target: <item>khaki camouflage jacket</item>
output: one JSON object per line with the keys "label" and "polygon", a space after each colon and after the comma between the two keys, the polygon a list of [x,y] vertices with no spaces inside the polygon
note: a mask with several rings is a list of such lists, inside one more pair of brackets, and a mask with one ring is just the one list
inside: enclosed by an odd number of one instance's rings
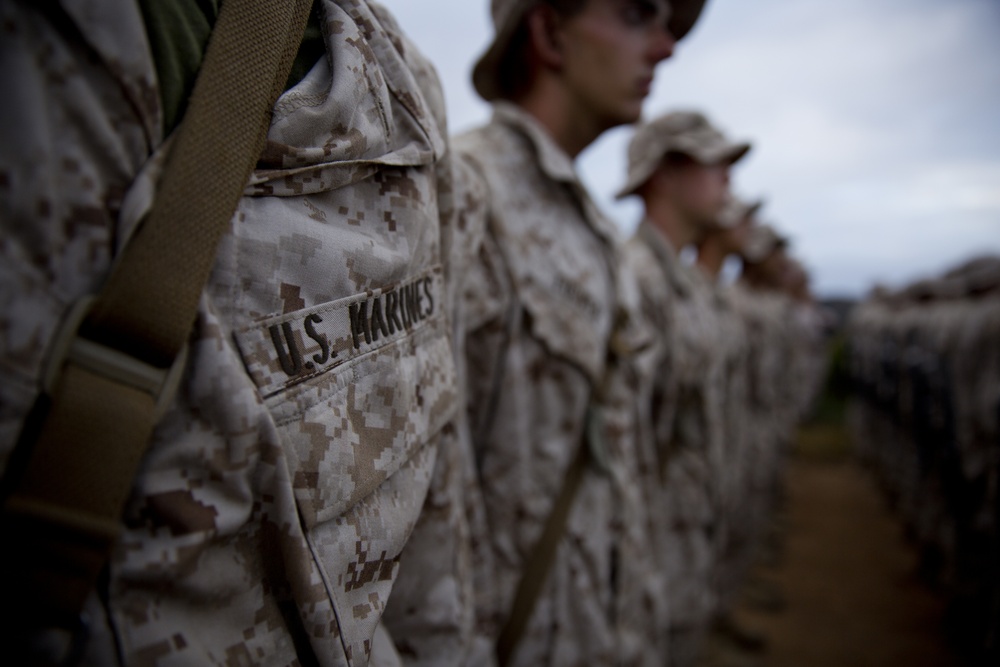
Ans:
{"label": "khaki camouflage jacket", "polygon": [[746,324],[751,352],[749,372],[749,404],[766,423],[763,428],[772,430],[781,430],[794,412],[793,404],[797,398],[795,383],[788,371],[791,357],[794,352],[791,301],[781,294],[773,291],[751,288],[738,282],[734,287],[734,304]]}
{"label": "khaki camouflage jacket", "polygon": [[706,439],[709,444],[713,467],[717,472],[726,466],[729,449],[732,445],[731,436],[733,403],[730,399],[730,393],[734,388],[741,356],[742,336],[736,323],[737,319],[719,286],[696,265],[687,266],[696,297],[690,300],[692,306],[698,307],[701,335],[699,339],[706,352],[707,364],[703,367],[701,381],[705,385],[707,414]]}
{"label": "khaki camouflage jacket", "polygon": [[669,623],[675,627],[703,623],[714,605],[710,582],[714,560],[711,529],[716,519],[714,491],[713,450],[724,436],[717,419],[721,398],[722,367],[713,344],[717,334],[711,292],[690,267],[684,266],[667,240],[646,220],[627,244],[626,257],[639,279],[645,317],[657,326],[656,355],[646,355],[650,382],[642,387],[639,400],[645,404],[659,464],[663,498],[660,524],[662,533],[662,565],[669,595]]}
{"label": "khaki camouflage jacket", "polygon": [[[439,664],[462,661],[471,626],[465,515],[462,511],[456,368],[449,333],[456,259],[472,241],[452,208],[470,194],[455,185],[446,149],[441,96],[432,72],[384,11],[361,0],[319,0],[328,55],[278,100],[264,153],[221,243],[211,277],[203,293],[181,390],[150,442],[124,515],[125,530],[111,563],[108,583],[91,601],[92,633],[85,664],[166,665],[367,665],[409,661]],[[6,89],[0,108],[0,332],[0,460],[5,462],[39,387],[48,343],[70,303],[97,290],[130,231],[151,205],[165,150],[155,71],[138,8],[125,3],[64,1],[63,20],[23,3],[3,3],[0,65]],[[433,557],[418,552],[432,544]]]}
{"label": "khaki camouflage jacket", "polygon": [[716,432],[717,446],[713,451],[715,458],[713,465],[716,471],[716,488],[718,501],[727,513],[742,502],[739,491],[740,477],[746,466],[747,416],[747,394],[749,347],[745,325],[734,304],[732,292],[724,286],[712,280],[699,271],[700,277],[704,277],[704,289],[711,294],[711,302],[716,325],[716,335],[714,339],[717,346],[714,355],[718,361],[721,375],[717,383],[720,387],[716,394],[715,407],[719,428]]}
{"label": "khaki camouflage jacket", "polygon": [[[480,606],[480,620],[496,633],[507,619],[514,595],[575,454],[584,443],[588,412],[597,407],[612,422],[604,434],[622,433],[634,428],[626,411],[612,411],[607,405],[623,386],[608,373],[620,365],[610,348],[624,316],[617,273],[617,230],[597,211],[575,174],[571,161],[534,119],[513,105],[497,103],[491,124],[455,139],[455,147],[482,175],[489,192],[488,229],[480,254],[480,262],[465,280],[465,302],[468,319],[469,411],[479,477],[487,511],[486,541],[479,549],[488,553],[496,573],[495,599]],[[619,599],[615,599],[615,570],[624,562],[615,550],[632,548],[621,538],[621,487],[615,482],[628,474],[623,460],[630,445],[612,437],[605,450],[610,457],[606,473],[589,464],[574,504],[552,568],[513,660],[517,665],[619,665],[624,641],[618,635]],[[639,346],[641,334],[623,333],[621,356],[630,356],[629,346]]]}
{"label": "khaki camouflage jacket", "polygon": [[751,465],[748,493],[753,496],[754,502],[745,505],[758,513],[758,521],[764,520],[766,503],[762,498],[773,498],[775,485],[780,483],[779,477],[798,413],[795,406],[799,401],[793,372],[795,353],[789,322],[791,315],[788,299],[778,293],[752,288],[738,282],[733,287],[733,303],[745,323],[750,351],[748,370],[747,399],[747,419]]}

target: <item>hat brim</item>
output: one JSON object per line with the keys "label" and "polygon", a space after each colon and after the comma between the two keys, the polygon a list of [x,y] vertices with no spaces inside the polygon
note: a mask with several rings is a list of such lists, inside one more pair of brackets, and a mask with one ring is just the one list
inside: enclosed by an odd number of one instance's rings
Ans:
{"label": "hat brim", "polygon": [[694,154],[687,151],[677,151],[677,149],[668,147],[660,158],[660,160],[652,161],[643,169],[633,173],[619,192],[615,195],[615,199],[619,200],[631,195],[649,179],[667,153],[674,151],[682,153],[700,163],[708,165],[725,163],[730,166],[743,158],[751,148],[751,144],[746,141],[732,144],[727,144],[719,149],[701,154]]}
{"label": "hat brim", "polygon": [[[491,102],[502,98],[503,94],[499,82],[499,74],[500,66],[512,39],[527,12],[538,3],[525,1],[499,29],[488,49],[477,61],[473,68],[472,77],[473,87],[484,100]],[[667,26],[677,42],[688,34],[700,16],[706,0],[675,0],[671,2],[672,13]]]}
{"label": "hat brim", "polygon": [[748,205],[747,209],[743,217],[755,216],[760,210],[764,205],[765,202],[763,198],[759,198],[754,201]]}
{"label": "hat brim", "polygon": [[675,40],[679,41],[689,33],[697,21],[704,7],[706,0],[672,0],[671,5],[672,11],[670,20],[668,22],[668,27]]}
{"label": "hat brim", "polygon": [[751,144],[747,142],[738,142],[734,143],[726,141],[716,145],[695,151],[690,151],[674,149],[678,152],[685,154],[699,163],[707,166],[723,164],[730,166],[742,159],[751,149]]}
{"label": "hat brim", "polygon": [[659,162],[652,162],[649,166],[641,170],[637,170],[629,176],[628,180],[615,196],[615,200],[620,200],[632,195],[648,180],[659,165]]}
{"label": "hat brim", "polygon": [[501,64],[512,39],[517,31],[529,10],[536,6],[537,2],[531,1],[525,1],[513,10],[512,15],[501,26],[497,26],[498,30],[486,52],[480,57],[473,68],[472,77],[473,86],[479,95],[485,100],[490,102],[501,99],[503,95],[499,81],[499,72]]}
{"label": "hat brim", "polygon": [[733,165],[744,157],[751,150],[751,144],[748,142],[739,142],[728,147],[721,155],[717,163],[721,163],[723,162],[729,165]]}

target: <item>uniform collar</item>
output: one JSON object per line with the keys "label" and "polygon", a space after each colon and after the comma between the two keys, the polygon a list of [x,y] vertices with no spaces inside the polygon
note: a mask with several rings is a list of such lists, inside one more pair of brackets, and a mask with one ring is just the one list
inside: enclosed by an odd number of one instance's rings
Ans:
{"label": "uniform collar", "polygon": [[718,308],[724,308],[728,305],[723,295],[721,286],[717,280],[713,280],[696,262],[688,267],[691,281],[695,288],[700,290],[706,294]]}
{"label": "uniform collar", "polygon": [[664,271],[674,290],[681,296],[686,298],[691,294],[694,288],[691,277],[682,264],[676,251],[664,234],[657,229],[649,219],[644,219],[638,228],[637,235],[653,252]]}
{"label": "uniform collar", "polygon": [[579,185],[579,179],[571,158],[556,143],[548,132],[532,115],[511,102],[498,102],[494,105],[494,120],[513,128],[528,138],[535,150],[540,168],[550,178],[556,181]]}
{"label": "uniform collar", "polygon": [[511,102],[495,102],[494,109],[493,122],[502,124],[525,137],[531,145],[538,165],[543,174],[555,182],[565,184],[574,194],[580,204],[583,217],[592,230],[605,240],[611,247],[616,248],[621,244],[621,236],[616,226],[609,220],[592,199],[577,175],[573,161],[555,141],[544,127],[532,115]]}

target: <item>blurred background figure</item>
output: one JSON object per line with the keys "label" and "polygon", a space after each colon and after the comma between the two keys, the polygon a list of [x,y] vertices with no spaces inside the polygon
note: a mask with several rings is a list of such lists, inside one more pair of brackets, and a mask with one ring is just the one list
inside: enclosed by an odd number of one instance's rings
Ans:
{"label": "blurred background figure", "polygon": [[943,589],[949,600],[948,631],[969,664],[995,664],[1000,656],[1000,387],[1000,255],[965,262],[936,277],[915,282],[899,290],[876,290],[853,312],[848,331],[850,373],[855,385],[849,418],[860,456],[875,471],[889,500],[903,518],[909,536],[920,549],[923,577]]}
{"label": "blurred background figure", "polygon": [[703,0],[494,0],[491,4],[494,38],[473,69],[473,86],[493,108],[490,122],[457,137],[454,146],[481,176],[488,190],[487,228],[478,263],[466,277],[468,396],[478,475],[486,502],[486,525],[479,564],[491,561],[496,594],[480,604],[480,624],[496,643],[496,660],[502,665],[653,665],[665,662],[664,594],[655,568],[648,515],[659,508],[642,501],[629,384],[625,377],[644,341],[618,261],[621,240],[616,226],[600,212],[576,173],[574,159],[606,130],[638,120],[658,64],[672,55],[676,42],[687,34],[701,13]]}
{"label": "blurred background figure", "polygon": [[624,261],[638,276],[643,311],[656,330],[656,354],[647,360],[650,383],[640,389],[639,400],[650,423],[646,431],[657,454],[664,511],[658,525],[664,534],[661,556],[667,582],[671,665],[695,665],[717,602],[713,579],[718,556],[714,535],[719,528],[718,475],[726,444],[727,338],[715,301],[715,286],[699,269],[681,263],[678,252],[718,228],[729,196],[729,168],[748,152],[750,144],[730,140],[697,111],[673,111],[638,126],[629,145],[627,180],[618,197],[637,195],[644,204],[644,219],[626,248]]}
{"label": "blurred background figure", "polygon": [[[979,253],[1000,253],[1000,202],[995,193],[1000,164],[1000,131],[993,113],[1000,103],[1000,42],[996,38],[1000,4],[979,0],[937,3],[845,1],[832,13],[827,3],[811,0],[793,4],[765,0],[751,5],[735,0],[712,0],[690,39],[675,49],[674,64],[653,80],[647,108],[709,108],[714,121],[753,136],[756,150],[741,163],[740,186],[768,198],[767,215],[782,222],[786,271],[771,271],[768,260],[746,260],[747,274],[725,291],[744,323],[748,349],[744,440],[751,442],[746,483],[767,497],[768,456],[775,459],[780,439],[803,448],[802,434],[787,426],[803,413],[829,427],[840,419],[845,391],[843,325],[876,283],[885,285],[884,294],[897,294],[927,276],[944,276]],[[493,111],[468,83],[468,63],[492,37],[488,14],[481,7],[449,0],[391,1],[441,68],[454,129],[482,124]],[[619,176],[626,168],[629,130],[611,130],[589,145],[575,161],[579,180],[622,231],[630,232],[643,217],[639,198],[615,199]],[[698,262],[713,276],[720,251],[707,239],[699,247]],[[988,392],[976,374],[949,392]],[[737,544],[755,522],[738,523],[721,544]],[[739,272],[738,261],[725,260],[721,278],[728,285]],[[829,358],[790,352],[821,344],[830,346]],[[814,378],[829,368],[829,383],[817,400]],[[846,655],[850,642],[825,644],[828,655]],[[848,622],[841,616],[835,622],[814,624],[848,633]],[[767,514],[754,501],[741,510],[762,517]],[[931,411],[926,418],[944,422],[948,412]],[[796,329],[814,342],[795,346]],[[761,553],[770,540],[752,539]],[[949,342],[973,338],[948,334]],[[888,355],[897,344],[883,340]],[[863,655],[877,662],[877,650]],[[735,432],[738,419],[724,427]],[[783,318],[798,325],[779,326]],[[897,389],[881,388],[888,397]]]}

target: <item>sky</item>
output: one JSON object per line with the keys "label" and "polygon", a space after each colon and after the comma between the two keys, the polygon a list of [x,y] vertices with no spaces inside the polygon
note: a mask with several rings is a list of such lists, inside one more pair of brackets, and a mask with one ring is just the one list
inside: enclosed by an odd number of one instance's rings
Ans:
{"label": "sky", "polygon": [[[972,257],[1000,253],[1000,0],[709,0],[698,24],[659,68],[643,114],[650,118],[675,109],[700,109],[731,138],[750,140],[754,148],[731,172],[734,193],[766,201],[759,217],[789,238],[792,252],[810,270],[814,292],[823,297],[862,297],[876,284],[897,287],[941,272]],[[493,37],[488,0],[383,0],[411,38],[437,67],[444,87],[451,131],[457,133],[489,121],[490,107],[476,96],[470,82],[471,67]],[[630,126],[609,130],[577,159],[577,171],[604,211],[628,234],[641,217],[641,206],[634,200],[614,201],[613,193],[623,183]]]}

